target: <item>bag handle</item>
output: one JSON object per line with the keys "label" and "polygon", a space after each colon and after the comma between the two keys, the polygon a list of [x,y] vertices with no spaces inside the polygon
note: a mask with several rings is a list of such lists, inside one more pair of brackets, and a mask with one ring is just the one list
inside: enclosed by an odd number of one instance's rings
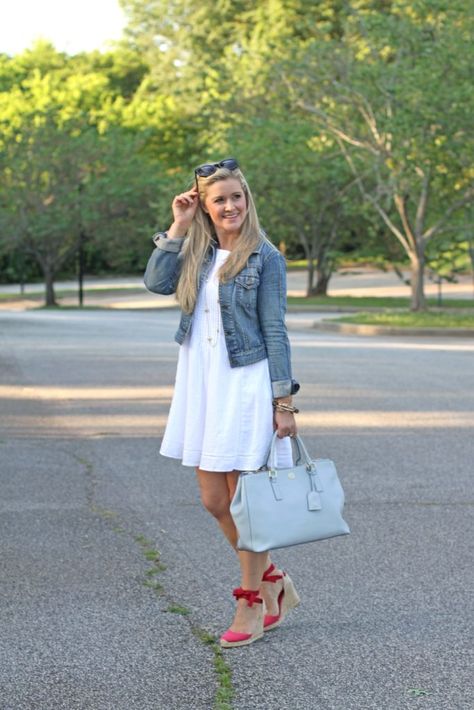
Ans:
{"label": "bag handle", "polygon": [[[297,446],[298,454],[297,462],[302,459],[307,466],[308,467],[313,467],[313,462],[300,436],[297,434],[290,440]],[[266,460],[267,461],[266,466],[268,470],[277,470],[276,465],[276,448],[277,432],[276,430],[272,436],[270,447]],[[294,452],[293,446],[291,451]]]}

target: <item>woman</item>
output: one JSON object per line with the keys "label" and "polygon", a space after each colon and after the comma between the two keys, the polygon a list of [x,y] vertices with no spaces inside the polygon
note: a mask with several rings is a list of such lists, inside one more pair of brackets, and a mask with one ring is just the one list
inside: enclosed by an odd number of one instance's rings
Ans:
{"label": "woman", "polygon": [[173,198],[172,207],[174,220],[167,232],[154,235],[156,247],[150,258],[145,275],[145,284],[149,290],[162,294],[176,293],[182,312],[176,339],[180,347],[174,395],[161,450],[162,455],[180,459],[184,465],[195,466],[203,505],[217,520],[225,536],[238,553],[241,570],[241,586],[233,592],[237,600],[236,615],[230,628],[221,638],[221,646],[228,647],[250,644],[280,624],[288,610],[297,605],[299,600],[290,577],[271,563],[268,553],[255,553],[237,550],[238,535],[229,509],[240,471],[259,469],[264,463],[273,430],[277,429],[280,465],[290,465],[291,447],[288,437],[297,434],[291,397],[300,387],[291,377],[290,348],[284,320],[286,307],[286,278],[284,258],[260,230],[257,214],[249,187],[236,161],[230,158],[217,163],[200,165],[195,171],[195,187]]}

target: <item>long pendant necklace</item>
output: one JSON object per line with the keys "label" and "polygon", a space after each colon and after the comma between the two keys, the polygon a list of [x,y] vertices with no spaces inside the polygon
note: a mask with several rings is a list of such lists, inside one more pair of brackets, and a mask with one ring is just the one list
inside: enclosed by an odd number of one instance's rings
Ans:
{"label": "long pendant necklace", "polygon": [[[205,301],[204,308],[206,324],[206,335],[207,341],[210,347],[216,347],[219,339],[220,327],[220,323],[219,298],[215,299],[215,290],[214,283],[216,280],[215,271],[206,280],[206,285],[204,291]],[[215,303],[217,304],[217,308],[213,313],[211,307]]]}

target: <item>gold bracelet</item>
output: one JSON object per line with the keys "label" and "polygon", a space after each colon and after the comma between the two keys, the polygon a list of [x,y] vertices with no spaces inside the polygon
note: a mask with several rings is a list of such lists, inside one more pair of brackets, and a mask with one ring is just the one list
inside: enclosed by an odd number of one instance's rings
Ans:
{"label": "gold bracelet", "polygon": [[274,400],[273,403],[273,407],[275,411],[286,412],[295,413],[293,414],[299,413],[299,409],[298,409],[292,405],[284,403],[280,403],[280,402]]}

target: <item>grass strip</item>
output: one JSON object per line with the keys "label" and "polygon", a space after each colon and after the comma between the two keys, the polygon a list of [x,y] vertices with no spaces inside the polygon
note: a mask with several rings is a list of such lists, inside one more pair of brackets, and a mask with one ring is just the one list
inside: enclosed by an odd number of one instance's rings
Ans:
{"label": "grass strip", "polygon": [[214,668],[216,673],[218,684],[213,710],[232,710],[232,702],[235,694],[232,683],[232,674],[230,666],[225,659],[220,646],[215,637],[206,631],[197,627],[193,627],[193,633],[202,643],[210,648],[214,655]]}
{"label": "grass strip", "polygon": [[[87,459],[73,454],[74,459],[84,466],[87,485],[87,499],[90,510],[98,515],[108,523],[113,531],[119,534],[127,533],[140,548],[149,565],[142,582],[143,586],[150,588],[160,597],[167,599],[169,605],[166,611],[179,615],[187,619],[190,613],[188,609],[169,598],[164,588],[156,578],[167,568],[161,561],[161,553],[154,545],[152,541],[142,534],[134,535],[116,511],[109,510],[98,506],[95,499],[96,493],[96,478],[93,463]],[[232,701],[235,693],[233,688],[231,668],[225,659],[217,639],[210,633],[196,626],[189,620],[188,622],[192,633],[197,639],[211,650],[213,654],[213,664],[217,682],[217,687],[212,710],[232,710]]]}
{"label": "grass strip", "polygon": [[474,314],[446,312],[385,312],[379,313],[362,312],[357,314],[344,316],[336,319],[330,318],[331,322],[337,322],[350,323],[364,325],[387,326],[409,328],[470,328],[474,329]]}
{"label": "grass strip", "polygon": [[[214,657],[213,663],[217,681],[217,689],[214,701],[213,710],[232,710],[232,701],[234,692],[230,667],[225,660],[220,646],[214,636],[202,629],[190,623],[191,630],[194,636],[211,649]],[[152,542],[143,535],[138,535],[133,538],[141,549],[146,560],[152,563],[152,567],[145,572],[146,578],[143,582],[143,585],[154,590],[160,596],[167,596],[163,586],[153,577],[167,568],[160,560],[160,552],[154,547]],[[182,605],[170,600],[166,612],[176,614],[186,618],[192,612]]]}
{"label": "grass strip", "polygon": [[[409,308],[411,299],[402,297],[375,297],[370,296],[366,297],[348,296],[320,296],[310,297],[288,296],[288,305],[305,307],[314,306],[355,307],[360,308],[368,307],[389,308]],[[447,309],[474,309],[474,299],[445,299],[440,307],[436,298],[427,298],[427,307]]]}
{"label": "grass strip", "polygon": [[181,605],[175,604],[170,604],[167,610],[170,613],[178,614],[179,615],[186,616],[190,614],[190,610],[185,607]]}

